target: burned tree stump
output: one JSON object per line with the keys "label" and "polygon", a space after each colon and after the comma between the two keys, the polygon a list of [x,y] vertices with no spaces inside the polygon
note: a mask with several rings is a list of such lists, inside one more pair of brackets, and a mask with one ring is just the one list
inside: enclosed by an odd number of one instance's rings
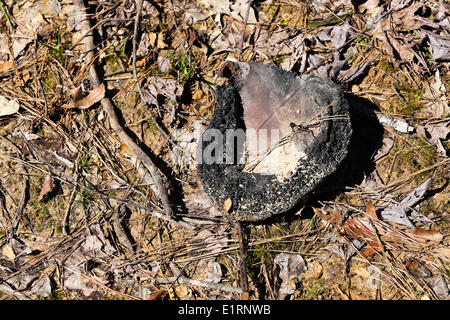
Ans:
{"label": "burned tree stump", "polygon": [[259,63],[237,63],[228,61],[222,65],[216,83],[216,97],[217,103],[211,121],[200,142],[197,155],[199,178],[206,192],[214,204],[222,205],[227,199],[231,199],[233,218],[242,221],[259,221],[284,212],[305,201],[310,194],[319,187],[324,178],[335,172],[347,154],[347,150],[352,132],[349,115],[349,106],[341,89],[335,84],[327,80],[304,74],[298,75],[284,71],[273,66]]}

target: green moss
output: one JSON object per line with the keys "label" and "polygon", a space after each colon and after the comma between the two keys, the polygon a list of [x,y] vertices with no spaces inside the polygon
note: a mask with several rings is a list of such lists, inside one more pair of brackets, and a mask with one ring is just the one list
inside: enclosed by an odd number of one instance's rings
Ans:
{"label": "green moss", "polygon": [[49,226],[54,227],[57,234],[62,234],[62,225],[57,217],[52,216],[51,212],[50,212],[49,208],[54,208],[58,206],[60,210],[64,210],[66,204],[62,202],[58,202],[55,198],[46,203],[33,200],[29,203],[33,209],[33,213],[36,220],[35,231],[40,232],[49,227]]}
{"label": "green moss", "polygon": [[403,115],[411,115],[423,108],[422,93],[422,88],[417,86],[417,84],[412,82],[408,77],[390,62],[382,58],[377,65],[377,69],[381,70],[386,74],[378,78],[377,86],[384,88],[395,88],[396,93],[393,97],[391,104],[391,112],[395,113],[399,113]]}
{"label": "green moss", "polygon": [[[397,154],[396,171],[399,173],[404,173],[406,174],[415,172],[433,165],[437,156],[437,152],[433,146],[423,138],[413,138],[409,140],[409,145],[406,145],[398,139],[395,140],[391,154],[393,155]],[[433,171],[430,170],[414,176],[414,180],[417,185],[433,175]]]}
{"label": "green moss", "polygon": [[157,127],[154,122],[153,122],[149,120],[148,123],[148,130],[151,134],[156,135],[160,134],[159,133],[159,131]]}
{"label": "green moss", "polygon": [[323,280],[319,279],[312,283],[308,286],[305,286],[302,290],[301,294],[298,298],[298,299],[303,300],[318,300],[322,295],[322,299],[327,297],[328,295],[329,297],[329,291],[324,284]]}
{"label": "green moss", "polygon": [[110,46],[110,50],[108,50],[108,54],[106,57],[105,61],[107,68],[109,72],[115,72],[121,70],[122,67],[121,66],[120,59],[111,47]]}
{"label": "green moss", "polygon": [[[257,276],[259,273],[259,267],[255,267],[263,263],[265,264],[268,270],[273,267],[274,252],[292,249],[285,243],[278,241],[270,241],[265,243],[253,245],[248,252],[248,257],[247,262],[248,272],[250,276]],[[252,228],[251,233],[253,238],[259,239],[270,238],[274,238],[282,236],[282,232],[277,228],[272,227],[268,229],[266,233],[261,229]]]}
{"label": "green moss", "polygon": [[276,66],[280,66],[284,61],[285,57],[282,55],[275,55],[272,59],[274,63]]}
{"label": "green moss", "polygon": [[378,64],[377,67],[379,69],[384,71],[388,73],[393,73],[398,71],[398,69],[390,62],[384,59],[381,59]]}
{"label": "green moss", "polygon": [[43,71],[42,74],[41,79],[43,83],[43,88],[46,93],[51,93],[55,91],[56,91],[59,81],[58,75],[53,72],[50,67],[46,66],[45,66]]}
{"label": "green moss", "polygon": [[404,115],[410,115],[417,111],[421,109],[423,105],[422,102],[422,96],[421,91],[417,89],[410,86],[404,82],[402,83],[395,84],[395,87],[400,95],[403,97],[407,105],[399,109],[400,113]]}
{"label": "green moss", "polygon": [[269,18],[269,20],[274,21],[279,12],[280,11],[279,6],[272,5],[267,12],[267,14]]}
{"label": "green moss", "polygon": [[77,295],[65,290],[61,289],[58,289],[51,292],[48,297],[44,298],[46,300],[72,300],[76,298],[77,296]]}
{"label": "green moss", "polygon": [[281,18],[279,21],[278,25],[283,27],[287,27],[289,24],[289,19],[285,18]]}
{"label": "green moss", "polygon": [[39,202],[35,200],[32,200],[30,204],[35,211],[35,215],[38,220],[42,222],[48,220],[51,216],[47,207],[44,203]]}

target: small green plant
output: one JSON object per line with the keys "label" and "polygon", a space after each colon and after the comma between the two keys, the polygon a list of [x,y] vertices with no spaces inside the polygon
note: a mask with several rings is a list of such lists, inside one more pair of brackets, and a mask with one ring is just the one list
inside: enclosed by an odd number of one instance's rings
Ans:
{"label": "small green plant", "polygon": [[49,45],[45,44],[43,45],[45,46],[51,50],[51,55],[53,55],[58,61],[63,62],[64,62],[65,59],[64,52],[65,51],[62,44],[61,38],[61,34],[58,32],[56,32],[54,41],[53,45]]}
{"label": "small green plant", "polygon": [[280,26],[284,27],[288,26],[289,22],[290,21],[286,18],[281,18],[279,24]]}
{"label": "small green plant", "polygon": [[440,273],[447,278],[450,278],[450,264],[445,262],[444,261],[444,265],[441,269],[440,267]]}
{"label": "small green plant", "polygon": [[310,223],[311,225],[311,229],[314,230],[315,230],[317,226],[316,225],[316,215],[314,215],[311,219]]}
{"label": "small green plant", "polygon": [[279,66],[283,63],[285,58],[284,57],[283,55],[275,55],[272,59],[275,65]]}
{"label": "small green plant", "polygon": [[430,51],[430,47],[428,46],[424,46],[423,49],[425,53],[426,58],[429,60],[433,59],[432,58],[432,55]]}
{"label": "small green plant", "polygon": [[35,200],[33,200],[32,202],[31,200],[31,205],[35,210],[35,215],[39,221],[44,221],[48,220],[51,216],[48,209],[44,203],[39,202]]}
{"label": "small green plant", "polygon": [[130,37],[126,37],[122,43],[119,48],[120,56],[122,58],[126,60],[128,59],[127,55],[126,54],[126,48],[129,38]]}
{"label": "small green plant", "polygon": [[178,58],[174,56],[170,51],[168,53],[171,59],[171,63],[173,70],[177,71],[179,83],[185,83],[193,76],[195,69],[192,52],[190,50],[187,54],[184,49],[181,49],[181,53]]}
{"label": "small green plant", "polygon": [[79,197],[76,201],[77,202],[80,204],[84,204],[92,201],[93,199],[92,194],[86,189],[84,189],[80,191],[77,191],[77,193]]}
{"label": "small green plant", "polygon": [[364,45],[362,46],[367,46],[368,44],[368,39],[364,37],[360,40],[359,39],[359,44]]}
{"label": "small green plant", "polygon": [[3,14],[9,25],[12,30],[13,26],[10,18],[3,6],[1,2],[0,4],[0,10]]}
{"label": "small green plant", "polygon": [[88,171],[89,167],[91,164],[92,160],[90,154],[86,152],[82,154],[79,160],[79,167],[85,171]]}

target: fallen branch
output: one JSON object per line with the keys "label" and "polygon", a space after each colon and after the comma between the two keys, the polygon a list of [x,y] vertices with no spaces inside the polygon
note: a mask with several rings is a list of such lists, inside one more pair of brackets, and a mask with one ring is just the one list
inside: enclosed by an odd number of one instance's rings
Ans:
{"label": "fallen branch", "polygon": [[[110,125],[121,141],[135,154],[137,158],[149,172],[156,187],[155,192],[161,200],[165,215],[169,218],[173,217],[172,205],[169,200],[167,191],[163,184],[162,178],[158,169],[151,159],[132,138],[128,135],[119,122],[118,118],[111,100],[106,96],[99,102],[101,102],[103,109],[108,116]],[[88,63],[93,60],[94,54],[94,38],[86,12],[86,9],[82,0],[74,0],[73,2],[75,6],[79,11],[79,16],[81,20],[81,31],[88,34],[83,39],[84,50],[87,52],[85,56],[85,62]],[[89,73],[93,86],[96,87],[102,84],[102,82],[93,65],[91,65],[89,69]]]}

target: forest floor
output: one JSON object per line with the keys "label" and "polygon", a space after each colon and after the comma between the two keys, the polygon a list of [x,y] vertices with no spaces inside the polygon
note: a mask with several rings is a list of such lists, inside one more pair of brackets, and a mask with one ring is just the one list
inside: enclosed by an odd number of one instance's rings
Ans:
{"label": "forest floor", "polygon": [[[450,110],[448,106],[450,79],[450,5],[444,1],[380,0],[361,1],[293,0],[267,1],[223,0],[85,1],[86,11],[80,0],[2,1],[0,8],[0,299],[336,299],[449,299],[450,278],[449,159]],[[197,177],[195,156],[196,134],[207,126],[215,107],[214,82],[221,64],[226,60],[268,63],[296,73],[309,73],[338,82],[355,106],[372,110],[383,126],[380,134],[363,127],[361,139],[374,146],[351,185],[326,197],[319,195],[301,210],[260,223],[236,225],[226,219],[223,208],[212,206]]]}

